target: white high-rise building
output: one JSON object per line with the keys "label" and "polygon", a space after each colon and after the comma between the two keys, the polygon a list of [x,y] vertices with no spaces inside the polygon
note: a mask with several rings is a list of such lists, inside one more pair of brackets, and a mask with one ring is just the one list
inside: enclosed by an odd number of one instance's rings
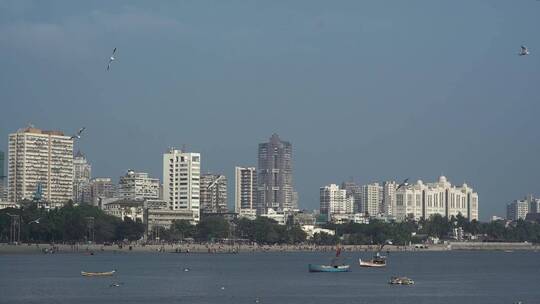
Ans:
{"label": "white high-rise building", "polygon": [[362,209],[362,187],[353,181],[351,180],[352,181],[344,182],[342,183],[341,188],[346,190],[347,192],[347,196],[353,196],[354,202],[354,211],[355,213],[359,213],[363,212]]}
{"label": "white high-rise building", "polygon": [[411,219],[420,220],[423,216],[423,196],[424,186],[421,180],[414,184],[405,186],[396,191],[396,207],[393,211],[395,217],[399,220]]}
{"label": "white high-rise building", "polygon": [[445,217],[450,218],[459,214],[471,220],[478,220],[478,195],[472,188],[465,184],[460,187],[454,186],[442,175],[437,182],[425,184],[420,180],[415,184],[406,186],[396,191],[396,208],[394,216],[399,219],[411,218],[418,219],[423,218],[427,219],[434,214],[438,214]]}
{"label": "white high-rise building", "polygon": [[241,216],[244,216],[252,218],[256,218],[257,202],[257,175],[256,168],[252,167],[235,167],[235,213],[237,213]]}
{"label": "white high-rise building", "polygon": [[193,213],[193,221],[198,222],[200,218],[200,174],[201,162],[200,153],[190,153],[175,149],[171,149],[163,155],[163,198],[169,205],[169,210],[191,210]]}
{"label": "white high-rise building", "polygon": [[159,199],[160,185],[159,179],[149,177],[148,173],[140,172],[136,172],[132,170],[128,170],[126,174],[120,178],[118,186],[118,197],[124,199]]}
{"label": "white high-rise building", "polygon": [[91,166],[88,162],[85,156],[79,150],[73,159],[74,174],[73,187],[73,191],[74,201],[78,203],[91,203],[90,187],[91,171]]}
{"label": "white high-rise building", "polygon": [[31,127],[27,127],[9,135],[8,186],[8,201],[16,203],[23,200],[32,200],[39,186],[42,191],[41,200],[50,203],[54,206],[58,206],[73,199],[73,140],[59,131],[46,131]]}
{"label": "white high-rise building", "polygon": [[225,175],[217,174],[202,174],[200,180],[200,202],[201,210],[204,214],[221,213],[225,213],[228,211],[227,204],[227,179]]}
{"label": "white high-rise building", "polygon": [[320,213],[328,215],[328,219],[331,220],[333,215],[338,214],[354,214],[354,196],[347,196],[347,192],[345,189],[341,189],[337,184],[331,184],[320,188]]}
{"label": "white high-rise building", "polygon": [[398,186],[396,182],[394,181],[387,181],[383,183],[383,190],[382,209],[382,213],[387,216],[393,216],[395,211],[394,211],[396,207],[396,190]]}
{"label": "white high-rise building", "polygon": [[526,200],[515,200],[507,205],[507,219],[516,221],[517,220],[526,218],[527,213],[529,213],[529,202]]}
{"label": "white high-rise building", "polygon": [[370,216],[376,216],[381,213],[381,209],[383,197],[383,187],[377,183],[373,183],[371,184],[363,185],[362,190],[361,212],[366,213]]}

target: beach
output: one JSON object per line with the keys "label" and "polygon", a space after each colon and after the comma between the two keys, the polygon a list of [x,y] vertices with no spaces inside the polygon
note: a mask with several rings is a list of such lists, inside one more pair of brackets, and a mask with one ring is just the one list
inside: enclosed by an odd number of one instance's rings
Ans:
{"label": "beach", "polygon": [[[5,244],[0,244],[0,254],[88,254],[111,253],[123,253],[144,252],[190,254],[228,254],[256,252],[332,252],[336,250],[336,246],[302,245],[234,245],[210,243],[206,244],[195,243],[167,244],[140,244],[136,243],[130,244],[20,244]],[[536,251],[540,250],[540,245],[528,243],[496,243],[474,242],[451,242],[444,244],[399,246],[391,245],[384,246],[383,251],[394,252],[413,252],[467,250],[487,250],[502,251],[525,250]],[[340,245],[343,252],[374,252],[380,250],[378,245]]]}

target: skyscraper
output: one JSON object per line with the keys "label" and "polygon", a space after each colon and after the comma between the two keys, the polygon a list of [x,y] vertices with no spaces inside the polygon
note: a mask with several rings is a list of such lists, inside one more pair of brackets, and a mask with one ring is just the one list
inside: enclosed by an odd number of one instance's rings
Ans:
{"label": "skyscraper", "polygon": [[184,152],[180,150],[171,149],[163,155],[163,198],[169,205],[169,210],[191,210],[193,214],[193,221],[198,222],[200,218],[200,175],[201,159],[199,153],[192,153]]}
{"label": "skyscraper", "polygon": [[226,176],[218,174],[203,174],[200,179],[200,201],[201,211],[206,214],[215,213],[225,213],[228,211],[227,204],[227,180]]}
{"label": "skyscraper", "polygon": [[159,199],[160,184],[159,179],[149,177],[148,173],[140,172],[136,172],[132,170],[128,170],[128,171],[124,176],[120,177],[118,188],[118,197],[126,199]]}
{"label": "skyscraper", "polygon": [[39,186],[42,190],[42,200],[55,205],[65,203],[73,198],[73,140],[59,131],[46,131],[31,127],[27,127],[9,135],[8,187],[8,200],[15,203],[26,199],[31,200]]}
{"label": "skyscraper", "polygon": [[257,175],[256,168],[252,167],[235,167],[235,213],[237,213],[241,216],[256,217],[257,200]]}
{"label": "skyscraper", "polygon": [[268,209],[273,209],[277,211],[281,211],[293,208],[293,192],[292,169],[292,147],[291,143],[281,140],[277,134],[273,134],[268,143],[263,143],[259,144],[258,153],[258,209],[258,214],[266,213]]}
{"label": "skyscraper", "polygon": [[73,191],[74,201],[80,203],[91,203],[90,190],[91,166],[88,162],[84,154],[78,151],[73,160],[74,174],[73,187]]}

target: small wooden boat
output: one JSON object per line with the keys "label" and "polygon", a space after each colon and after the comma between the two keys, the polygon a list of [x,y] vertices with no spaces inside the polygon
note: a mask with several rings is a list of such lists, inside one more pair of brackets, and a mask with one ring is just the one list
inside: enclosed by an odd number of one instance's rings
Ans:
{"label": "small wooden boat", "polygon": [[322,265],[308,264],[309,272],[348,272],[350,267],[350,265]]}
{"label": "small wooden boat", "polygon": [[90,277],[96,277],[109,276],[113,276],[116,271],[117,270],[111,270],[113,271],[105,272],[89,272],[81,271],[81,275],[83,276]]}
{"label": "small wooden boat", "polygon": [[389,284],[396,285],[413,285],[415,282],[411,279],[407,277],[392,277],[390,281],[389,280]]}
{"label": "small wooden boat", "polygon": [[378,253],[373,257],[373,259],[372,260],[364,261],[361,259],[359,259],[359,263],[361,267],[385,267],[386,265],[386,256],[383,256]]}

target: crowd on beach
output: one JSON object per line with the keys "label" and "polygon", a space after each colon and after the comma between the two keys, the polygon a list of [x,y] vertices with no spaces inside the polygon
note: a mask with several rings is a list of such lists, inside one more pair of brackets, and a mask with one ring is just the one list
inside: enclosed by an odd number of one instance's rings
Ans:
{"label": "crowd on beach", "polygon": [[[182,254],[228,254],[247,253],[270,252],[335,252],[338,245],[292,244],[278,244],[270,245],[266,244],[248,243],[235,244],[227,243],[202,243],[190,242],[168,243],[119,242],[117,243],[106,243],[102,244],[88,243],[34,244],[20,244],[16,245],[0,244],[0,253],[34,253],[38,252],[50,254],[53,253],[79,253],[91,255],[101,252],[123,253],[136,252],[173,253]],[[381,249],[385,252],[438,251],[445,251],[455,249],[468,249],[444,244],[439,244],[435,245],[411,245],[407,246],[391,245],[386,245]],[[485,250],[540,250],[540,246],[523,243],[496,243],[478,244],[477,242],[477,247],[469,247],[470,250],[484,249]],[[339,245],[342,252],[374,252],[381,251],[380,245]],[[484,246],[486,245],[496,245],[494,246]]]}
{"label": "crowd on beach", "polygon": [[[253,243],[245,244],[198,243],[155,243],[151,244],[134,242],[132,243],[115,243],[95,244],[91,243],[53,244],[21,244],[17,246],[9,245],[0,245],[0,251],[26,252],[38,251],[44,253],[82,253],[93,254],[99,252],[114,252],[118,253],[139,252],[178,253],[188,254],[192,253],[221,254],[253,253],[258,252],[331,252],[336,251],[336,245],[330,246],[308,244],[288,245],[265,245]],[[340,245],[342,251],[347,252],[369,252],[378,251],[381,246],[375,245]],[[383,251],[405,251],[418,250],[418,248],[407,246],[385,246]]]}

